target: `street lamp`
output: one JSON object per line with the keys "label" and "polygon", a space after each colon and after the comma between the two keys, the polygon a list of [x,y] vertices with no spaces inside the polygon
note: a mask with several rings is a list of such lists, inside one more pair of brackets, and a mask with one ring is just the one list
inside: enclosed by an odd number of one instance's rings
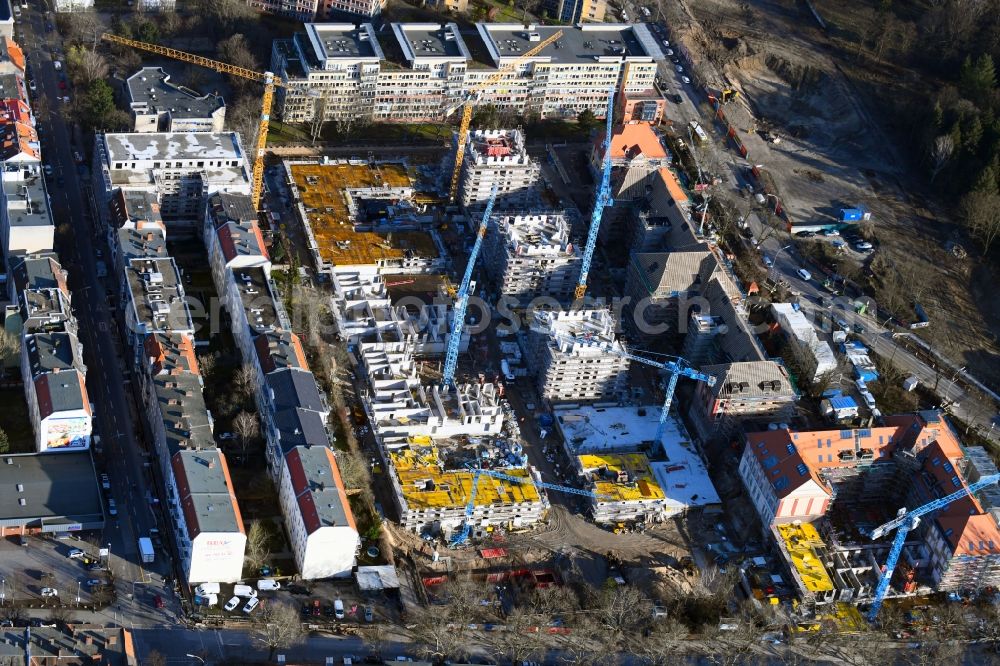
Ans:
{"label": "street lamp", "polygon": [[769,269],[768,274],[769,281],[771,279],[771,275],[776,267],[778,259],[781,253],[787,250],[792,247],[791,243],[782,247],[776,252],[774,257],[772,260],[772,265]]}
{"label": "street lamp", "polygon": [[206,664],[205,659],[197,655],[192,654],[188,652],[185,656],[189,657],[193,659],[197,659],[201,664]]}
{"label": "street lamp", "polygon": [[5,602],[5,578],[0,578],[0,606]]}
{"label": "street lamp", "polygon": [[76,603],[79,605],[81,601],[81,583],[82,582],[78,581],[78,591],[76,597]]}

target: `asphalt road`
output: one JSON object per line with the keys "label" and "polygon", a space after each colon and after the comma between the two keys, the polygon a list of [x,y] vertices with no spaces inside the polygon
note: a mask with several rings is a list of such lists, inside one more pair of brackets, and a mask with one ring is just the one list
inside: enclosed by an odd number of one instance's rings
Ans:
{"label": "asphalt road", "polygon": [[[78,320],[87,368],[87,389],[95,410],[95,433],[101,436],[105,469],[111,478],[113,495],[118,509],[118,516],[107,516],[107,525],[101,543],[110,546],[112,557],[111,567],[117,578],[120,595],[131,594],[137,585],[149,583],[160,593],[160,577],[153,579],[141,565],[137,551],[137,539],[156,525],[147,497],[141,445],[136,436],[126,391],[131,389],[117,327],[108,308],[104,284],[98,279],[95,265],[98,249],[106,254],[103,237],[97,235],[84,189],[86,176],[78,174],[74,151],[86,155],[89,151],[75,143],[75,129],[64,112],[65,103],[56,101],[57,97],[77,94],[71,89],[61,92],[54,60],[64,60],[64,52],[57,30],[47,34],[44,29],[46,18],[35,8],[22,11],[19,23],[19,39],[25,51],[37,88],[31,95],[33,103],[40,96],[48,97],[49,114],[36,120],[43,133],[42,152],[44,163],[52,166],[53,172],[47,183],[55,225],[69,224],[70,238],[59,244],[61,264],[69,271],[74,313]],[[133,618],[140,618],[142,613],[137,610]]]}

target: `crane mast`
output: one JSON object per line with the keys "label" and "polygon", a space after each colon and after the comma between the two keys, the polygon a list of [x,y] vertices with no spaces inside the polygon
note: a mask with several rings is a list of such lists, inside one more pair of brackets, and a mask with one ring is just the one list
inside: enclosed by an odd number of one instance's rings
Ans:
{"label": "crane mast", "polygon": [[604,208],[613,204],[610,182],[611,168],[611,142],[613,122],[614,86],[612,87],[607,101],[606,116],[605,138],[603,144],[604,153],[602,163],[601,181],[596,193],[594,206],[587,238],[581,264],[581,269],[578,284],[575,290],[575,300],[582,299],[586,292],[588,277],[602,219]]}
{"label": "crane mast", "polygon": [[454,377],[468,303],[471,280],[476,260],[480,251],[497,195],[497,185],[494,185],[482,217],[476,236],[474,244],[469,256],[455,305],[455,310],[448,341],[443,376],[443,385],[454,386]]}
{"label": "crane mast", "polygon": [[971,495],[977,491],[1000,482],[1000,474],[985,476],[976,482],[950,494],[927,503],[911,511],[901,510],[897,517],[871,531],[871,539],[878,539],[892,531],[897,530],[882,575],[876,588],[875,596],[868,614],[868,620],[873,623],[877,618],[890,584],[896,566],[901,555],[907,535],[918,525],[922,516],[942,508],[957,500]]}

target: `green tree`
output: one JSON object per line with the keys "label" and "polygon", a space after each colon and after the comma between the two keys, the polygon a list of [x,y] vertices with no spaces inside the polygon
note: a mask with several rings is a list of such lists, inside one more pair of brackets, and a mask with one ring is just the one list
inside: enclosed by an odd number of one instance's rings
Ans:
{"label": "green tree", "polygon": [[986,102],[996,86],[996,74],[993,59],[989,54],[983,54],[973,62],[971,55],[966,57],[960,69],[959,86],[963,94],[968,98],[978,103]]}
{"label": "green tree", "polygon": [[104,80],[95,80],[90,85],[87,92],[84,107],[87,114],[87,122],[94,128],[101,128],[105,127],[116,109],[114,99],[113,91],[110,85]]}
{"label": "green tree", "polygon": [[9,439],[5,431],[0,428],[0,453],[8,453],[10,449]]}
{"label": "green tree", "polygon": [[492,104],[488,104],[475,110],[472,120],[472,125],[480,129],[494,129],[499,128],[501,120],[501,114],[499,108]]}
{"label": "green tree", "polygon": [[151,21],[144,20],[139,22],[136,28],[136,33],[139,40],[152,43],[158,41],[159,35],[159,30],[156,24]]}
{"label": "green tree", "polygon": [[1000,190],[1000,162],[1000,158],[995,154],[993,160],[982,169],[973,187],[973,191],[977,191],[992,194],[997,194]]}
{"label": "green tree", "polygon": [[981,243],[984,253],[988,254],[994,242],[1000,235],[1000,194],[979,191],[973,191],[964,196],[960,205],[960,211],[969,233]]}
{"label": "green tree", "polygon": [[592,129],[597,123],[597,119],[593,111],[589,109],[585,109],[578,114],[577,121],[581,128]]}

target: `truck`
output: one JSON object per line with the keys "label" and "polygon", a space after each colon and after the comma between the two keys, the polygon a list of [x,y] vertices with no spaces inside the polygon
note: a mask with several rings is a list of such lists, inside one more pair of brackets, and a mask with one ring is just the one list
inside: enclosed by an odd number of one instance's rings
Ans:
{"label": "truck", "polygon": [[148,537],[140,537],[138,540],[138,546],[142,563],[151,563],[155,560],[155,555],[152,542]]}

